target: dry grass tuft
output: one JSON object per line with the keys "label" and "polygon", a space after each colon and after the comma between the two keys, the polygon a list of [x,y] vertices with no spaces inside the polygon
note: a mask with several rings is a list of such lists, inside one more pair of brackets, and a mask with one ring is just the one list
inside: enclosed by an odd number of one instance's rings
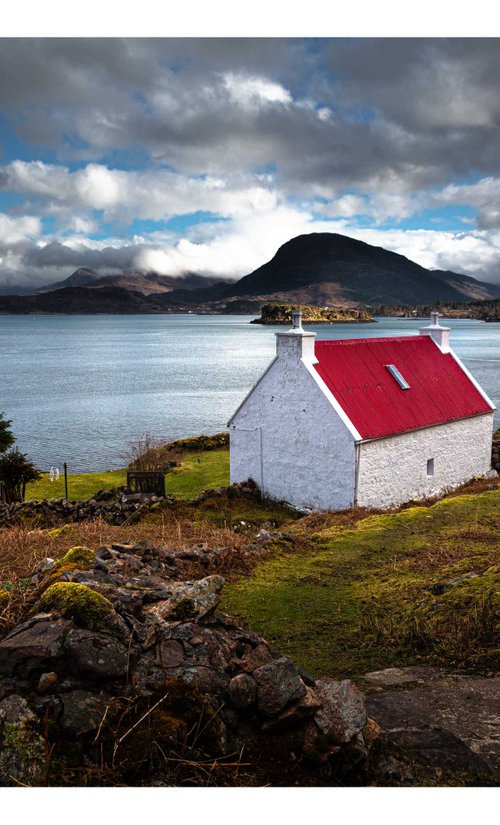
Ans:
{"label": "dry grass tuft", "polygon": [[228,528],[216,526],[209,522],[195,524],[187,518],[165,518],[152,522],[146,520],[136,524],[120,526],[109,525],[101,518],[67,525],[57,536],[57,529],[39,530],[16,526],[0,529],[0,579],[11,581],[26,578],[41,560],[47,556],[56,559],[60,558],[71,548],[78,545],[94,548],[104,544],[126,541],[138,542],[146,540],[159,546],[185,549],[199,543],[208,546],[206,548],[228,546],[237,548],[249,542],[249,538]]}
{"label": "dry grass tuft", "polygon": [[[115,526],[108,524],[100,518],[66,525],[61,531],[51,528],[42,530],[18,526],[0,529],[0,620],[0,636],[10,629],[27,610],[33,589],[27,579],[42,560],[47,557],[59,560],[74,546],[86,546],[92,548],[117,542],[133,542],[148,541],[154,546],[184,549],[200,544],[209,549],[215,547],[231,547],[237,549],[248,542],[249,538],[228,528],[216,526],[210,522],[195,524],[186,517],[179,518],[170,513],[156,518],[154,522],[146,520],[133,525]],[[233,554],[221,562],[216,571],[229,576],[247,572],[252,565],[250,561],[237,554]],[[194,564],[187,571],[188,576],[207,575],[207,570]]]}

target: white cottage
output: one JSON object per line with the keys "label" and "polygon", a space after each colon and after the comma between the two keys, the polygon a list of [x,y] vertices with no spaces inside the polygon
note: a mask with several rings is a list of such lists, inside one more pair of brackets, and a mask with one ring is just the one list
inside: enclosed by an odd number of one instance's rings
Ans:
{"label": "white cottage", "polygon": [[320,510],[349,508],[354,505],[383,508],[435,495],[490,471],[494,405],[449,346],[450,329],[440,325],[438,313],[432,313],[431,325],[419,330],[420,335],[340,340],[315,341],[315,334],[303,330],[300,313],[294,313],[292,330],[277,333],[276,356],[229,421],[231,483],[253,479],[265,497],[286,501],[297,507]]}

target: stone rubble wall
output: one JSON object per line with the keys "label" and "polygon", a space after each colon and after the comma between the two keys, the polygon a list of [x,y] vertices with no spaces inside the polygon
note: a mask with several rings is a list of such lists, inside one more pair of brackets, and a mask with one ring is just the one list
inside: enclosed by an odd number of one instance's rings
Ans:
{"label": "stone rubble wall", "polygon": [[26,518],[31,519],[39,517],[44,521],[54,521],[76,522],[101,517],[111,524],[121,525],[127,522],[131,523],[138,520],[152,510],[156,509],[160,503],[175,501],[175,496],[160,497],[153,494],[133,493],[127,493],[124,488],[118,488],[113,491],[101,491],[93,498],[81,501],[70,501],[64,498],[39,500],[34,499],[23,502],[15,502],[9,505],[0,503],[0,526],[8,526],[21,522]]}
{"label": "stone rubble wall", "polygon": [[[0,641],[0,785],[61,783],[74,771],[109,768],[114,783],[171,784],[167,766],[189,747],[190,765],[198,759],[239,760],[270,777],[277,771],[326,771],[338,780],[364,768],[374,736],[374,725],[367,718],[362,694],[352,681],[312,677],[254,633],[242,628],[217,610],[225,580],[217,574],[183,581],[187,565],[204,553],[208,561],[218,550],[177,551],[143,544],[115,544],[95,549],[75,548],[57,563],[46,559],[31,576],[34,589],[31,613]],[[141,758],[150,736],[156,745],[145,759]],[[274,538],[264,532],[256,546]],[[156,764],[158,746],[166,758]]]}

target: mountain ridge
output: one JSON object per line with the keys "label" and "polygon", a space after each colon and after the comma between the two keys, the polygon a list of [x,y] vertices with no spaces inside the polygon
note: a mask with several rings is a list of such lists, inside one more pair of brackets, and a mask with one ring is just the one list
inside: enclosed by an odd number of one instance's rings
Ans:
{"label": "mountain ridge", "polygon": [[78,269],[67,278],[62,281],[46,285],[38,289],[35,294],[45,293],[64,288],[81,287],[96,289],[107,287],[120,287],[146,295],[158,293],[167,293],[180,288],[189,291],[214,285],[221,282],[220,278],[188,273],[178,277],[163,275],[151,271],[141,270],[127,270],[117,273],[105,275],[101,275],[94,270],[83,267]]}
{"label": "mountain ridge", "polygon": [[263,304],[276,303],[311,304],[317,306],[357,307],[398,306],[489,300],[500,296],[500,285],[480,281],[470,276],[446,270],[429,270],[403,255],[347,236],[334,233],[310,233],[297,236],[281,246],[270,260],[239,280],[230,282],[189,273],[177,278],[139,270],[103,276],[88,268],[81,268],[57,285],[49,285],[33,295],[0,295],[0,312],[187,312],[258,312]]}

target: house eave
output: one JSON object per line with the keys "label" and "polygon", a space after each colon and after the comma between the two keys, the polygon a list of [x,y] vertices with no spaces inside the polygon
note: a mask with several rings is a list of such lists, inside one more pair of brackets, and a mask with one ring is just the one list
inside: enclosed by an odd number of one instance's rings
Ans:
{"label": "house eave", "polygon": [[361,438],[355,442],[360,445],[364,444],[398,437],[411,433],[435,428],[460,421],[469,420],[493,414],[495,410],[494,406],[491,410],[486,411],[467,416],[463,416],[456,418],[445,420],[426,425],[384,435],[368,438]]}

